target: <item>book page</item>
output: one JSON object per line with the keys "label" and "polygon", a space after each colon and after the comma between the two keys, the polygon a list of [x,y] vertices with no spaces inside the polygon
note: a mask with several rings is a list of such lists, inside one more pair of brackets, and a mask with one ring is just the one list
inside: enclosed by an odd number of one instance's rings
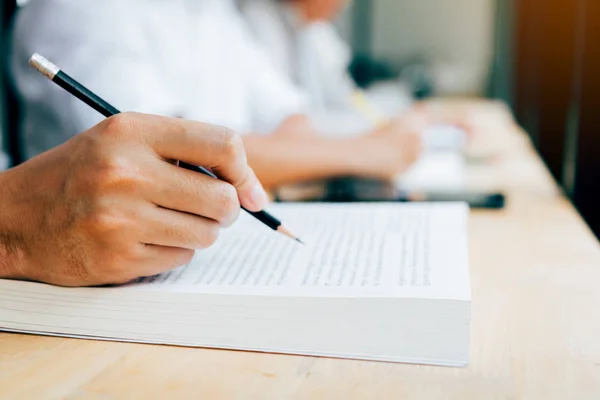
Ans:
{"label": "book page", "polygon": [[307,243],[302,245],[265,227],[247,215],[242,215],[236,225],[222,232],[221,238],[212,248],[198,252],[191,264],[161,275],[142,279],[136,283],[146,290],[166,290],[232,294],[261,294],[309,296],[388,296],[469,298],[468,268],[466,253],[466,206],[459,204],[378,204],[288,204],[275,206],[270,210]]}

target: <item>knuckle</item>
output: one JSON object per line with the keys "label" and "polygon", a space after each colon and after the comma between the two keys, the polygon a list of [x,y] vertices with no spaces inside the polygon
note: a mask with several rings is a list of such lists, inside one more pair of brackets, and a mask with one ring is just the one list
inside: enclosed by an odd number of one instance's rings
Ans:
{"label": "knuckle", "polygon": [[94,236],[100,235],[104,240],[108,240],[112,235],[126,231],[129,225],[127,219],[114,213],[100,210],[91,212],[83,221],[84,226],[86,231],[90,233]]}
{"label": "knuckle", "polygon": [[217,201],[217,221],[224,224],[230,223],[231,221],[236,219],[240,209],[240,205],[236,189],[230,184],[222,183],[219,189],[220,192]]}
{"label": "knuckle", "polygon": [[125,262],[136,263],[141,261],[144,257],[144,245],[139,243],[131,243],[124,247],[121,251],[120,255]]}
{"label": "knuckle", "polygon": [[134,115],[130,113],[121,113],[116,115],[112,116],[104,121],[101,126],[100,133],[102,136],[121,137],[126,136],[127,134],[132,132],[136,119]]}
{"label": "knuckle", "polygon": [[117,189],[121,191],[128,188],[136,187],[145,179],[140,170],[130,158],[119,155],[110,155],[102,158],[97,164],[95,171],[95,175],[92,183],[102,190]]}
{"label": "knuckle", "polygon": [[244,150],[243,143],[241,136],[237,134],[233,131],[229,129],[225,128],[219,128],[220,143],[222,156],[227,160],[234,160],[241,156]]}

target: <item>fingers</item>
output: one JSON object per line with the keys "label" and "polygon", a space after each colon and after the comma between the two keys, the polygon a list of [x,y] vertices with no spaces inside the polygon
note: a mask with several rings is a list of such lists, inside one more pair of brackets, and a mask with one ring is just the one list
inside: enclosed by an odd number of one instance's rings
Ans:
{"label": "fingers", "polygon": [[137,271],[136,277],[145,276],[152,276],[157,275],[187,264],[191,261],[195,253],[193,250],[165,246],[153,245],[146,245],[144,251],[144,258],[141,260],[139,265],[144,265],[143,270]]}
{"label": "fingers", "polygon": [[149,200],[161,207],[186,213],[202,216],[217,222],[222,226],[229,226],[238,218],[240,211],[240,204],[235,187],[229,183],[195,172],[191,171],[166,163],[162,163],[153,169],[156,181],[161,182],[161,186],[155,185],[150,188]]}
{"label": "fingers", "polygon": [[146,126],[140,130],[143,139],[151,148],[154,152],[163,158],[181,160],[191,164],[198,165],[212,169],[220,178],[230,183],[236,188],[241,204],[253,211],[260,211],[265,207],[268,201],[267,195],[253,172],[247,163],[246,155],[241,137],[226,128],[196,122],[136,114],[136,118],[142,120],[141,125]]}
{"label": "fingers", "polygon": [[97,280],[104,284],[125,284],[141,277],[148,277],[157,275],[187,264],[192,260],[195,253],[193,250],[157,245],[148,245],[138,244],[138,248],[134,259],[128,260],[110,268]]}
{"label": "fingers", "polygon": [[183,213],[158,207],[150,206],[140,212],[140,235],[138,239],[143,244],[164,246],[192,250],[204,249],[213,245],[219,236],[220,226],[216,221],[195,215]]}

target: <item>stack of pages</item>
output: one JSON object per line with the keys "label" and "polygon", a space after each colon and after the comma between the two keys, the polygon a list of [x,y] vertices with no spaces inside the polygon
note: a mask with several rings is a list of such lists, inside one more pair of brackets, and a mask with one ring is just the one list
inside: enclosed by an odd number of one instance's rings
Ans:
{"label": "stack of pages", "polygon": [[230,349],[455,366],[466,365],[469,357],[470,293],[467,247],[467,206],[462,204],[381,204],[289,204],[273,206],[270,210],[307,243],[303,246],[270,230],[245,214],[235,226],[226,230],[213,248],[199,252],[189,265],[161,275],[142,279],[125,286],[105,288],[63,288],[28,282],[0,280],[0,330],[72,337]]}

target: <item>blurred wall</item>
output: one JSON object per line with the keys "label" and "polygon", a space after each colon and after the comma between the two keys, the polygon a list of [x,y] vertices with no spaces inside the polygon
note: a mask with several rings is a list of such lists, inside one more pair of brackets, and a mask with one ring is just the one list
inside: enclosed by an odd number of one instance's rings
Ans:
{"label": "blurred wall", "polygon": [[354,7],[360,7],[370,2],[371,24],[370,43],[372,55],[385,59],[397,65],[415,58],[423,58],[433,63],[438,91],[442,93],[479,93],[484,91],[493,54],[494,36],[494,22],[497,0],[354,0]]}

